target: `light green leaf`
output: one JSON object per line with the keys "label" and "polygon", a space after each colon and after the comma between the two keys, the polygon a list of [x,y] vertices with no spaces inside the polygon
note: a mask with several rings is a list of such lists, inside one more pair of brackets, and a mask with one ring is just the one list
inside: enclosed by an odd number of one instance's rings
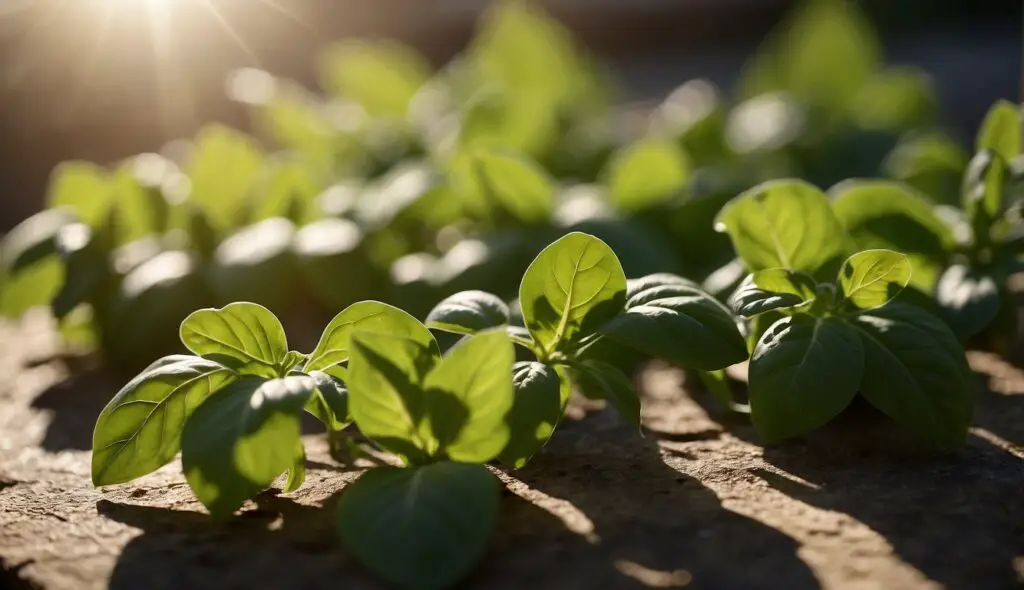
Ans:
{"label": "light green leaf", "polygon": [[864,349],[857,332],[838,318],[820,318],[802,314],[784,318],[775,323],[763,334],[753,352],[749,368],[749,396],[752,422],[760,434],[769,442],[805,434],[824,425],[843,411],[853,399],[859,389],[864,369]]}
{"label": "light green leaf", "polygon": [[594,360],[587,360],[574,366],[573,379],[587,397],[607,400],[627,421],[636,426],[640,426],[641,420],[641,402],[634,388],[632,381],[618,368],[602,361]]}
{"label": "light green leaf", "polygon": [[143,154],[123,162],[110,179],[110,187],[112,202],[116,215],[117,244],[124,244],[152,235],[160,235],[166,232],[170,218],[170,205],[162,191],[161,184],[174,165],[157,154]]}
{"label": "light green leaf", "polygon": [[977,150],[991,150],[999,154],[1004,160],[1009,161],[1021,153],[1022,146],[1021,133],[1021,111],[1020,106],[1004,100],[999,100],[989,110],[978,134],[976,145]]}
{"label": "light green leaf", "polygon": [[482,217],[490,217],[494,208],[506,211],[518,220],[525,223],[540,223],[550,219],[553,209],[554,188],[552,182],[542,167],[525,157],[512,152],[499,149],[484,150],[478,149],[455,156],[451,162],[450,181],[454,193],[466,203],[468,207]]}
{"label": "light green leaf", "polygon": [[230,370],[214,362],[191,356],[173,355],[155,362],[124,386],[104,408],[97,420],[93,436],[92,457],[92,481],[97,487],[127,482],[152,472],[173,460],[180,450],[182,431],[187,419],[205,399],[237,378]]}
{"label": "light green leaf", "polygon": [[733,317],[724,305],[688,282],[659,282],[648,277],[647,282],[650,288],[640,289],[628,299],[625,312],[612,318],[600,328],[600,333],[608,338],[651,356],[667,360],[681,367],[705,370],[716,370],[741,362],[747,358],[745,343]]}
{"label": "light green leaf", "polygon": [[797,180],[779,180],[766,182],[747,191],[726,205],[716,220],[716,229],[728,233],[738,254],[751,272],[772,268],[783,268],[805,272],[819,279],[832,280],[848,248],[848,239],[839,220],[833,212],[828,198],[819,190],[806,182]]}
{"label": "light green leaf", "polygon": [[426,377],[424,384],[427,420],[421,427],[426,426],[428,431],[422,438],[437,441],[438,447],[428,449],[432,456],[444,455],[455,461],[471,463],[485,463],[496,457],[510,440],[506,417],[515,402],[511,374],[515,356],[512,343],[503,329],[492,329],[461,341],[448,352]]}
{"label": "light green leaf", "polygon": [[319,61],[319,74],[321,82],[325,89],[336,97],[356,101],[371,115],[401,118],[406,115],[410,101],[431,74],[429,63],[413,49],[392,41],[373,41],[357,40],[333,45],[326,50]]}
{"label": "light green leaf", "polygon": [[289,469],[285,485],[282,491],[285,493],[290,493],[296,491],[301,487],[305,480],[306,474],[306,455],[304,446],[300,437],[296,448],[296,452],[293,464]]}
{"label": "light green leaf", "polygon": [[784,269],[766,269],[748,275],[729,299],[730,306],[739,314],[745,317],[750,317],[773,310],[779,310],[803,305],[816,299],[816,283],[813,278],[803,273]]}
{"label": "light green leaf", "polygon": [[558,115],[547,98],[539,94],[519,92],[513,89],[490,86],[480,88],[462,104],[461,112],[462,116],[458,139],[460,147],[472,149],[483,148],[505,148],[533,157],[539,157],[549,152],[560,133]]}
{"label": "light green leaf", "polygon": [[348,360],[350,355],[350,344],[351,334],[355,331],[369,331],[383,333],[413,339],[421,345],[432,350],[437,354],[437,344],[429,330],[414,317],[396,307],[375,301],[364,301],[353,304],[335,316],[325,329],[314,351],[310,355],[304,369],[307,373],[317,370],[323,370]]}
{"label": "light green leaf", "polygon": [[222,364],[238,372],[273,377],[278,375],[280,366],[288,352],[286,336],[282,325],[274,314],[260,305],[239,301],[219,309],[207,308],[192,313],[181,323],[180,336],[185,346],[195,354]]}
{"label": "light green leaf", "polygon": [[446,298],[436,305],[427,316],[426,323],[429,328],[464,334],[470,334],[509,323],[509,309],[507,304],[495,295],[482,291],[462,291]]}
{"label": "light green leaf", "polygon": [[344,429],[351,421],[348,405],[348,390],[340,379],[321,371],[312,371],[308,374],[316,382],[316,389],[305,406],[305,410],[321,421],[329,430],[336,431]]}
{"label": "light green leaf", "polygon": [[842,290],[842,296],[856,308],[863,310],[872,309],[884,305],[898,295],[910,281],[912,270],[908,257],[903,254],[889,250],[876,249],[863,251],[853,255],[845,261],[839,275],[838,284]]}
{"label": "light green leaf", "polygon": [[947,135],[937,131],[917,131],[907,134],[887,157],[883,165],[886,175],[906,183],[935,204],[955,205],[960,199],[960,191],[959,187],[968,156],[961,143]]}
{"label": "light green leaf", "polygon": [[852,320],[862,340],[865,354],[864,372],[860,393],[872,404],[903,426],[923,437],[943,446],[954,446],[964,443],[974,406],[970,393],[969,371],[963,353],[954,335],[940,320],[912,306],[894,303],[884,308],[860,315]]}
{"label": "light green leaf", "polygon": [[46,197],[47,207],[52,209],[59,208],[72,211],[79,220],[93,227],[97,227],[106,220],[113,196],[108,173],[101,168],[91,163],[82,161],[69,161],[58,165],[51,174]]}
{"label": "light green leaf", "polygon": [[499,482],[483,466],[443,461],[416,468],[383,467],[371,470],[345,488],[338,505],[339,531],[348,551],[367,567],[397,587],[420,590],[437,590],[450,587],[467,575],[484,554],[496,520],[499,502]]}
{"label": "light green leaf", "polygon": [[265,155],[253,139],[241,132],[219,124],[213,124],[202,129],[196,138],[194,146],[184,170],[191,183],[190,199],[204,209],[212,225],[221,231],[235,227],[244,221],[251,204],[252,193],[262,173]]}
{"label": "light green leaf", "polygon": [[247,499],[268,486],[281,474],[295,466],[297,444],[301,444],[299,419],[298,415],[316,385],[309,376],[291,376],[279,379],[265,380],[258,377],[245,376],[227,386],[200,405],[187,420],[181,437],[182,463],[186,478],[195,495],[214,516],[220,518],[230,516]]}
{"label": "light green leaf", "polygon": [[604,173],[604,182],[608,186],[611,200],[621,211],[636,212],[664,202],[680,193],[688,180],[690,165],[688,157],[675,143],[664,139],[646,138],[622,149],[613,156]]}
{"label": "light green leaf", "polygon": [[422,464],[439,446],[428,427],[423,427],[429,409],[423,385],[427,372],[437,363],[436,347],[417,339],[397,335],[357,330],[346,337],[349,357],[349,411],[361,432],[385,449],[403,456],[413,464]]}
{"label": "light green leaf", "polygon": [[992,277],[962,264],[954,264],[949,267],[938,280],[935,293],[936,302],[946,311],[946,320],[961,341],[965,341],[988,327],[998,314],[1000,303],[999,288]]}
{"label": "light green leaf", "polygon": [[545,248],[530,265],[523,277],[519,294],[526,326],[543,351],[549,353],[567,348],[578,338],[592,334],[599,326],[619,314],[623,308],[626,292],[626,279],[615,253],[602,241],[586,234],[573,232]]}
{"label": "light green leaf", "polygon": [[535,362],[517,362],[513,369],[512,380],[515,391],[514,405],[507,419],[510,439],[499,456],[500,461],[516,469],[522,468],[548,441],[562,417],[572,391],[569,377],[562,368]]}
{"label": "light green leaf", "polygon": [[907,254],[913,269],[911,284],[920,289],[930,291],[948,258],[948,252],[956,245],[952,231],[936,214],[932,204],[900,183],[881,181],[857,181],[843,184],[833,203],[833,209],[857,247],[864,249],[886,248]]}

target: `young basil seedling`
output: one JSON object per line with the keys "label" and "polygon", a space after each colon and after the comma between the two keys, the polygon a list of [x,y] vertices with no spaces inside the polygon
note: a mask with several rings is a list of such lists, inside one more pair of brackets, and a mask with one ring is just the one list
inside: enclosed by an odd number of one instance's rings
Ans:
{"label": "young basil seedling", "polygon": [[348,486],[339,502],[339,530],[348,548],[361,561],[389,581],[405,588],[445,588],[466,575],[484,553],[494,523],[499,499],[499,481],[482,465],[500,454],[509,439],[507,415],[513,404],[512,372],[514,349],[503,329],[483,331],[458,343],[442,358],[427,328],[421,326],[420,338],[358,330],[353,333],[349,377],[352,416],[363,434],[403,459],[406,467],[382,467],[373,469]]}
{"label": "young basil seedling", "polygon": [[767,269],[750,274],[729,301],[739,314],[749,317],[774,311],[783,315],[760,336],[749,362],[749,392],[752,423],[766,440],[775,441],[807,433],[826,424],[844,410],[858,393],[903,427],[939,445],[950,446],[963,443],[972,414],[966,358],[953,333],[941,321],[917,307],[890,301],[910,282],[911,267],[907,256],[888,250],[868,250],[853,255],[844,262],[835,283],[818,283],[809,275],[788,269]]}
{"label": "young basil seedling", "polygon": [[[641,405],[630,378],[613,365],[591,356],[590,351],[603,338],[653,357],[664,358],[680,366],[712,372],[747,359],[744,341],[729,310],[686,279],[666,274],[656,274],[628,281],[614,252],[604,242],[588,234],[572,232],[545,248],[527,269],[520,285],[519,298],[525,327],[507,326],[510,340],[532,352],[537,360],[517,363],[512,374],[516,397],[509,418],[511,437],[499,460],[519,469],[548,441],[564,412],[574,383],[588,396],[605,399],[631,423],[640,425]],[[481,291],[463,291],[443,300],[427,316],[428,327],[464,335],[509,325],[509,307],[497,296]]]}
{"label": "young basil seedling", "polygon": [[433,342],[432,336],[414,317],[383,303],[364,301],[346,308],[328,325],[316,349],[309,355],[289,350],[283,327],[270,311],[254,303],[233,303],[223,308],[197,310],[181,323],[181,340],[194,355],[171,355],[150,365],[118,392],[98,417],[93,439],[92,475],[95,486],[118,484],[141,477],[172,461],[180,450],[186,478],[196,496],[216,517],[227,517],[247,499],[272,483],[282,472],[289,471],[285,491],[295,491],[303,482],[305,455],[300,436],[299,414],[305,409],[332,430],[341,430],[351,422],[345,378],[352,330],[366,328],[407,337],[418,336],[421,342]]}

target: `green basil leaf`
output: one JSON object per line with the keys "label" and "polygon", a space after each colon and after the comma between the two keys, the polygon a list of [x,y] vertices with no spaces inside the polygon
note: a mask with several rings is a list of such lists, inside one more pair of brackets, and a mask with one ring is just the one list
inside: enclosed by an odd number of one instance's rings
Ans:
{"label": "green basil leaf", "polygon": [[509,440],[499,456],[500,461],[516,469],[523,467],[548,441],[562,417],[571,394],[571,382],[564,370],[537,362],[517,362],[513,368],[512,380],[515,391],[514,403],[507,419],[510,436]]}
{"label": "green basil leaf", "polygon": [[[248,226],[232,234],[219,243],[213,253],[213,259],[206,270],[205,277],[220,302],[250,301],[278,311],[286,310],[296,287],[295,259],[292,249],[296,232],[294,224],[286,218],[270,218]],[[272,281],[267,277],[275,277]]]}
{"label": "green basil leaf", "polygon": [[404,118],[413,97],[430,76],[430,64],[412,48],[390,41],[349,41],[328,47],[319,61],[319,76],[324,88],[336,97],[358,102],[370,115]]}
{"label": "green basil leaf", "polygon": [[200,130],[184,170],[191,183],[190,200],[200,205],[213,226],[222,231],[235,227],[244,221],[249,209],[251,195],[262,175],[265,155],[252,138],[237,130],[218,124],[212,124]]}
{"label": "green basil leaf", "polygon": [[747,359],[746,346],[733,317],[725,306],[692,284],[681,282],[657,285],[649,276],[646,280],[652,287],[638,291],[628,300],[626,311],[605,323],[600,329],[601,334],[615,341],[651,356],[667,360],[682,367],[709,370],[721,369]]}
{"label": "green basil leaf", "polygon": [[279,367],[288,354],[287,341],[283,326],[274,314],[267,309],[254,303],[237,302],[218,309],[209,308],[195,311],[182,322],[180,332],[181,340],[188,349],[201,357],[213,360],[239,372],[270,377],[277,376]]}
{"label": "green basil leaf", "polygon": [[329,430],[336,431],[344,429],[351,421],[348,405],[348,390],[340,379],[321,371],[313,371],[308,374],[315,382],[316,388],[305,406],[305,410],[321,421]]}
{"label": "green basil leaf", "polygon": [[426,319],[426,324],[429,328],[464,334],[471,334],[491,328],[509,324],[509,309],[507,304],[498,297],[487,292],[474,290],[459,292],[444,299],[430,311]]}
{"label": "green basil leaf", "polygon": [[700,288],[697,283],[671,273],[654,273],[639,278],[627,280],[627,300],[625,306],[627,310],[654,300],[677,296],[685,296]]}
{"label": "green basil leaf", "polygon": [[[914,188],[935,204],[956,205],[960,199],[959,185],[969,156],[960,142],[939,131],[922,131],[918,130],[907,134],[885,160],[884,165],[885,176],[902,181]],[[878,247],[882,244],[858,244],[862,247]],[[897,250],[910,252],[897,246]]]}
{"label": "green basil leaf", "polygon": [[289,493],[296,491],[301,487],[305,480],[306,474],[306,455],[304,445],[300,437],[297,442],[295,454],[292,465],[288,471],[288,475],[282,492]]}
{"label": "green basil leaf", "polygon": [[910,282],[912,269],[907,255],[889,250],[877,249],[862,251],[851,256],[845,261],[838,278],[838,284],[842,291],[842,296],[855,308],[865,310],[880,307],[895,298]]}
{"label": "green basil leaf", "polygon": [[796,307],[812,301],[816,298],[816,283],[813,278],[803,273],[784,269],[767,269],[753,273],[746,277],[729,299],[730,306],[739,314],[745,317],[750,317],[769,311]]}
{"label": "green basil leaf", "polygon": [[451,181],[454,192],[464,200],[472,210],[484,217],[488,216],[491,209],[495,207],[507,211],[517,219],[525,223],[540,223],[549,219],[553,213],[554,185],[542,167],[525,157],[503,150],[474,150],[456,157],[452,160]]}
{"label": "green basil leaf", "polygon": [[72,211],[79,220],[95,228],[106,220],[113,196],[108,172],[92,163],[81,161],[69,161],[56,166],[50,178],[46,198],[47,207],[51,209],[63,209]]}
{"label": "green basil leaf", "polygon": [[881,248],[898,251],[908,255],[913,271],[910,284],[930,292],[948,258],[948,254],[956,242],[952,231],[936,214],[933,206],[924,198],[898,183],[882,181],[856,181],[839,185],[840,192],[833,202],[833,209],[857,247],[863,249]]}
{"label": "green basil leaf", "polygon": [[195,495],[216,518],[229,516],[247,499],[268,486],[283,472],[294,467],[296,445],[301,444],[298,413],[303,408],[315,386],[311,378],[303,375],[267,380],[252,376],[245,376],[222,389],[202,403],[187,420],[181,437],[182,465],[187,480]]}
{"label": "green basil leaf", "polygon": [[820,318],[807,315],[794,315],[776,322],[762,335],[753,352],[749,367],[749,396],[752,422],[760,434],[769,442],[805,434],[822,426],[842,412],[854,398],[860,386],[864,368],[864,349],[857,332],[838,318]]}
{"label": "green basil leaf", "polygon": [[548,353],[565,348],[577,338],[592,334],[599,326],[617,315],[623,308],[626,292],[626,279],[615,253],[602,241],[586,234],[572,232],[545,248],[530,265],[523,277],[519,294],[526,326],[541,348]]}
{"label": "green basil leaf", "polygon": [[297,267],[310,293],[327,309],[340,310],[354,303],[379,293],[379,274],[368,255],[364,233],[356,223],[342,218],[325,218],[304,226],[296,232],[293,245]]}
{"label": "green basil leaf", "polygon": [[673,142],[664,139],[644,138],[622,149],[614,155],[603,173],[604,182],[609,188],[609,196],[618,209],[627,212],[636,212],[664,202],[679,194],[685,187],[690,171],[690,163],[686,154]]}
{"label": "green basil leaf", "polygon": [[639,427],[641,422],[641,402],[634,388],[632,381],[618,368],[605,362],[594,360],[587,360],[574,366],[573,379],[587,397],[594,399],[605,399],[628,421],[632,424]]}
{"label": "green basil leaf", "polygon": [[280,362],[280,371],[285,374],[306,362],[308,357],[304,354],[297,351],[289,351]]}
{"label": "green basil leaf", "polygon": [[716,230],[727,232],[738,254],[751,272],[772,268],[784,268],[805,272],[820,280],[832,280],[848,248],[848,241],[840,221],[833,212],[828,198],[818,189],[804,181],[794,180],[778,180],[763,183],[742,194],[725,206],[716,220]]}
{"label": "green basil leaf", "polygon": [[62,227],[57,240],[57,248],[65,268],[63,285],[51,302],[51,310],[56,318],[61,319],[68,315],[79,305],[92,299],[104,282],[112,274],[109,266],[110,242],[99,232],[95,232],[86,224],[76,223]]}
{"label": "green basil leaf", "polygon": [[345,488],[338,503],[339,531],[348,551],[367,567],[398,588],[437,590],[451,586],[466,576],[484,554],[496,520],[499,502],[499,482],[484,466],[443,461],[415,468],[382,467],[370,470]]}
{"label": "green basil leaf", "polygon": [[63,228],[76,222],[76,218],[64,209],[48,209],[35,214],[19,223],[4,237],[2,243],[3,265],[10,277],[41,261],[56,256],[58,238]]}
{"label": "green basil leaf", "polygon": [[116,226],[116,244],[130,243],[148,236],[161,235],[167,231],[170,218],[170,205],[162,190],[162,185],[174,168],[174,164],[157,154],[149,153],[136,156],[123,162],[110,178],[111,204],[117,220]]}
{"label": "green basil leaf", "polygon": [[375,301],[363,301],[351,305],[335,316],[325,329],[314,351],[310,353],[303,371],[309,373],[316,370],[323,370],[347,361],[350,355],[350,341],[352,333],[357,330],[379,332],[412,339],[437,353],[437,344],[429,330],[415,318],[404,311],[393,306]]}
{"label": "green basil leaf", "polygon": [[93,436],[92,469],[92,480],[95,486],[111,485],[126,482],[155,471],[172,460],[180,450],[182,430],[186,421],[199,405],[212,394],[232,382],[236,377],[230,370],[214,362],[192,356],[172,355],[155,362],[124,386],[104,408],[97,420]]}
{"label": "green basil leaf", "polygon": [[442,454],[455,461],[474,463],[484,463],[494,458],[502,451],[509,439],[506,417],[514,403],[514,391],[510,376],[515,358],[513,346],[504,329],[494,329],[465,339],[456,344],[427,375],[424,384],[429,434],[423,436],[437,441],[438,449],[429,449],[432,456]]}
{"label": "green basil leaf", "polygon": [[865,353],[864,373],[860,392],[869,402],[901,425],[927,439],[945,447],[964,443],[973,410],[973,403],[970,393],[969,372],[963,352],[953,333],[940,320],[913,306],[894,303],[881,309],[862,314],[852,320],[860,335]]}
{"label": "green basil leaf", "polygon": [[414,464],[425,463],[440,445],[424,422],[427,416],[427,403],[422,384],[427,373],[437,362],[437,346],[413,338],[375,332],[355,331],[348,338],[351,349],[348,368],[349,410],[360,431],[385,449],[403,456]]}
{"label": "green basil leaf", "polygon": [[971,160],[964,174],[962,190],[963,208],[971,226],[976,247],[989,244],[991,227],[1001,214],[1004,190],[1008,180],[1008,167],[1006,161],[996,153],[986,150],[977,153]]}
{"label": "green basil leaf", "polygon": [[989,110],[979,130],[976,145],[977,150],[991,150],[997,153],[1006,161],[1011,160],[1020,154],[1022,149],[1021,130],[1021,113],[1020,106],[1004,100],[999,100]]}
{"label": "green basil leaf", "polygon": [[1000,305],[999,288],[992,277],[962,264],[954,264],[943,273],[936,286],[935,298],[940,307],[947,312],[946,320],[961,341],[965,341],[988,327],[998,313]]}

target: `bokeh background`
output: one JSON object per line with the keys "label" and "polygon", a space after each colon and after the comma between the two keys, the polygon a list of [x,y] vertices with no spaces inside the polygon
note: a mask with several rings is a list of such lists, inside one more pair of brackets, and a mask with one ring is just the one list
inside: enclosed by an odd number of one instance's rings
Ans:
{"label": "bokeh background", "polygon": [[[48,175],[57,162],[73,158],[108,163],[136,153],[155,150],[170,139],[192,136],[205,122],[221,121],[246,130],[250,121],[243,107],[227,99],[224,79],[237,67],[256,66],[316,88],[314,56],[330,41],[348,37],[392,37],[414,46],[439,65],[464,47],[487,0],[163,0],[157,17],[139,0],[0,0],[0,232],[41,208]],[[539,2],[576,34],[581,43],[607,64],[620,83],[622,101],[648,101],[660,98],[686,79],[704,76],[724,88],[732,86],[743,64],[794,2],[790,0],[546,0]],[[1022,63],[1022,16],[1020,0],[864,0],[860,4],[880,33],[889,63],[918,66],[932,75],[946,129],[967,143],[987,108],[995,98],[1020,99]]]}

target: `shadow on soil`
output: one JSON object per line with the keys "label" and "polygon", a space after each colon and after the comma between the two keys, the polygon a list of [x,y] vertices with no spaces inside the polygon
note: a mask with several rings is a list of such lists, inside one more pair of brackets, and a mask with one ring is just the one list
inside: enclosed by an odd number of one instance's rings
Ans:
{"label": "shadow on soil", "polygon": [[[779,492],[818,508],[845,513],[885,538],[896,555],[944,588],[1017,588],[1022,582],[1013,565],[1024,547],[1024,461],[986,439],[980,431],[970,435],[966,446],[955,452],[942,452],[926,449],[905,438],[888,421],[863,416],[870,412],[862,408],[851,417],[805,440],[764,449],[765,461],[814,485],[806,486],[767,470],[753,471]],[[1018,415],[1014,434],[1019,437],[1024,428],[1021,418],[1024,397],[1018,396],[1013,406],[1000,409]],[[979,414],[984,416],[994,412],[992,395],[979,399]]]}
{"label": "shadow on soil", "polygon": [[[503,555],[498,573],[524,587],[577,588],[630,588],[694,586],[704,588],[819,588],[819,582],[796,554],[797,542],[777,530],[724,508],[716,495],[698,481],[665,465],[654,438],[641,438],[634,432],[622,432],[608,437],[573,433],[573,424],[566,424],[554,441],[525,468],[509,475],[546,495],[572,505],[565,510],[553,509],[574,525],[592,529],[592,535],[582,535],[568,530],[562,520],[551,516],[539,523],[524,518],[516,520],[516,503],[502,517],[514,524],[508,529],[516,532],[499,539],[490,553]],[[518,503],[538,509],[526,500]]]}
{"label": "shadow on soil", "polygon": [[323,508],[302,505],[268,490],[255,499],[257,508],[248,510],[229,522],[217,523],[204,513],[116,503],[103,500],[97,503],[97,511],[110,519],[142,529],[143,533],[125,546],[111,575],[109,590],[204,588],[334,588],[344,578],[353,579],[351,563],[346,569],[346,557],[338,550],[334,526],[333,499]]}

